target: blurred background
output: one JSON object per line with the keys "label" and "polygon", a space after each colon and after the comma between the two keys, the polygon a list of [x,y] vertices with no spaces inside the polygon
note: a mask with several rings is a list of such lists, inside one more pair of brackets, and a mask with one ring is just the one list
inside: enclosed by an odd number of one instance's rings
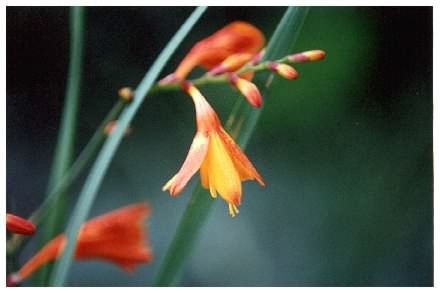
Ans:
{"label": "blurred background", "polygon": [[[255,181],[244,183],[244,195],[239,216],[231,219],[224,201],[218,199],[180,279],[181,286],[433,286],[432,30],[432,7],[311,7],[294,52],[321,48],[328,53],[325,61],[296,65],[301,77],[295,81],[280,81],[271,98],[265,100],[265,108],[246,152],[267,182],[267,188],[260,188]],[[45,192],[62,110],[69,57],[69,10],[62,7],[7,7],[7,210],[26,217],[40,204]],[[132,135],[124,140],[108,172],[93,208],[91,217],[132,202],[148,200],[154,208],[149,222],[151,243],[155,258],[151,264],[140,266],[134,274],[127,274],[112,264],[100,261],[75,262],[70,272],[68,286],[150,286],[191,194],[198,175],[178,198],[172,198],[160,188],[181,166],[195,132],[194,110],[191,100],[181,92],[154,95],[146,100],[134,122]],[[86,9],[85,51],[76,147],[76,154],[80,151],[117,98],[117,89],[126,85],[135,87],[173,34],[192,11],[191,7],[91,7]],[[261,29],[269,39],[284,11],[285,7],[210,7],[168,64],[161,76],[171,73],[194,43],[232,21],[239,19],[249,21]],[[243,98],[228,85],[200,88],[224,122],[235,100]],[[25,247],[19,259],[21,265],[36,251],[38,234]],[[69,204],[73,206],[84,176],[70,192]]]}

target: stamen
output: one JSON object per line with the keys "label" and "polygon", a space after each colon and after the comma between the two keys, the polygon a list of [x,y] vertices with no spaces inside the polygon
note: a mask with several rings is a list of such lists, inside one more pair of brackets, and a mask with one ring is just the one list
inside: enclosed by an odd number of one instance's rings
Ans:
{"label": "stamen", "polygon": [[228,206],[229,210],[229,213],[231,217],[235,217],[234,210],[231,203],[230,202]]}
{"label": "stamen", "polygon": [[235,217],[235,215],[239,213],[239,211],[236,205],[230,203],[228,204],[229,212],[229,213],[231,217]]}

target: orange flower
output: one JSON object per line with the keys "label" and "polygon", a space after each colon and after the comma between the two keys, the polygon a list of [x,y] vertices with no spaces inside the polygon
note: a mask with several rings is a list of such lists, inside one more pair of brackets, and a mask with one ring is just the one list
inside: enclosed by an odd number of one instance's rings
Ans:
{"label": "orange flower", "polygon": [[184,89],[192,98],[195,105],[197,122],[197,131],[186,159],[178,173],[173,177],[164,185],[163,190],[169,190],[170,194],[174,196],[181,192],[187,183],[196,172],[200,168],[201,182],[203,187],[210,190],[211,197],[215,198],[218,192],[223,199],[228,203],[230,216],[234,216],[238,211],[237,207],[241,202],[241,181],[256,179],[262,187],[265,185],[263,179],[252,164],[234,141],[226,132],[222,127],[219,119],[215,112],[206,100],[197,89],[188,82],[183,85]]}
{"label": "orange flower", "polygon": [[[83,225],[80,231],[76,245],[75,256],[77,260],[98,258],[110,261],[118,265],[123,269],[130,272],[139,264],[152,261],[152,253],[150,248],[144,239],[145,235],[144,218],[148,216],[150,212],[150,208],[144,203],[138,203],[114,210],[90,220]],[[17,272],[8,277],[9,284],[13,285],[18,283],[30,276],[33,272],[46,263],[59,257],[63,251],[66,241],[64,234],[61,234],[48,243],[35,255]]]}
{"label": "orange flower", "polygon": [[219,64],[231,55],[239,53],[244,53],[254,55],[258,53],[260,49],[264,46],[265,40],[264,36],[259,29],[248,23],[241,21],[236,21],[227,25],[210,36],[196,43],[179,65],[174,73],[161,80],[161,83],[165,83],[184,80],[194,67],[201,66],[208,70]]}
{"label": "orange flower", "polygon": [[29,235],[33,234],[35,231],[35,225],[29,221],[15,215],[8,213],[6,215],[6,225],[7,231],[20,234]]}

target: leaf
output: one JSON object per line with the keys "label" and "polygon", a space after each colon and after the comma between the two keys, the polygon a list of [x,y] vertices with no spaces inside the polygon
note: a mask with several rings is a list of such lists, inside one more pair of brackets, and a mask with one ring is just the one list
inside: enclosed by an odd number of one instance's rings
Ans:
{"label": "leaf", "polygon": [[[157,286],[170,286],[174,284],[177,276],[191,253],[200,231],[207,218],[214,203],[215,202],[208,193],[199,183],[196,187],[179,224],[177,230],[162,262],[154,284]],[[289,7],[282,18],[269,42],[265,56],[265,60],[278,58],[289,53],[294,45],[309,8],[301,7]],[[234,106],[232,111],[225,125],[225,127],[236,139],[244,150],[252,134],[262,110],[262,108],[258,109],[252,109],[244,99],[239,99]],[[255,81],[260,90],[262,95],[267,99],[269,95],[270,86],[265,85],[270,73],[257,75]]]}
{"label": "leaf", "polygon": [[135,95],[132,104],[125,108],[121,114],[117,127],[112,135],[105,143],[98,156],[88,176],[80,193],[78,201],[73,211],[72,216],[67,227],[66,234],[68,241],[63,253],[59,260],[55,265],[51,286],[63,286],[72,260],[76,240],[80,228],[87,216],[96,197],[99,188],[115,153],[122,140],[124,134],[124,130],[128,127],[130,122],[132,121],[150,89],[161,71],[171,56],[207,8],[198,6],[176,33],[155,61],[135,91]]}
{"label": "leaf", "polygon": [[[75,135],[76,121],[79,104],[79,97],[81,74],[83,45],[84,7],[72,7],[70,10],[70,17],[71,21],[70,30],[70,59],[67,84],[65,96],[65,102],[59,134],[47,190],[46,197],[49,197],[51,192],[58,182],[62,179],[72,162]],[[45,244],[61,231],[65,221],[64,215],[65,211],[66,193],[59,193],[53,199],[53,209],[50,209],[48,215],[44,228],[41,243]],[[48,284],[48,279],[52,266],[48,265],[43,268],[38,273],[34,279],[36,285],[44,286]]]}

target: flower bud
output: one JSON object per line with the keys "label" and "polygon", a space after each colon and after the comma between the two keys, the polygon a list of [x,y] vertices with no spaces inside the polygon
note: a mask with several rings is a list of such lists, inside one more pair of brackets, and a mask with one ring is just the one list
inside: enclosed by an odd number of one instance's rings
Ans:
{"label": "flower bud", "polygon": [[307,51],[299,53],[298,53],[288,56],[288,60],[292,62],[298,63],[301,62],[308,62],[321,60],[325,58],[326,54],[323,50],[309,50],[311,51]]}
{"label": "flower bud", "polygon": [[296,70],[292,67],[286,64],[278,63],[274,62],[270,62],[268,66],[269,66],[269,68],[283,77],[290,80],[295,80],[298,76],[298,74]]}
{"label": "flower bud", "polygon": [[118,92],[119,97],[125,102],[127,103],[131,102],[134,96],[134,93],[130,87],[122,87]]}
{"label": "flower bud", "polygon": [[229,79],[233,86],[235,86],[246,98],[250,104],[254,107],[259,108],[262,104],[262,97],[256,85],[249,81],[245,79],[238,77],[237,75],[231,74],[230,76],[229,74]]}
{"label": "flower bud", "polygon": [[254,57],[252,54],[246,53],[237,53],[228,57],[222,62],[209,71],[210,76],[211,75],[218,75],[227,72],[233,72],[239,69],[247,63]]}
{"label": "flower bud", "polygon": [[6,223],[7,231],[8,231],[19,234],[30,235],[34,233],[36,228],[34,224],[27,220],[12,214],[8,213],[6,215]]}

